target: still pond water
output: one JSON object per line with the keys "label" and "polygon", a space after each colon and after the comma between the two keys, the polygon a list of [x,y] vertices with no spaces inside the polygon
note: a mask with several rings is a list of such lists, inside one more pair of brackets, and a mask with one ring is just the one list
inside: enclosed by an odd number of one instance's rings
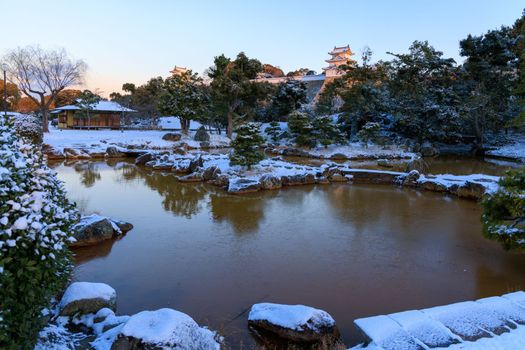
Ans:
{"label": "still pond water", "polygon": [[[83,213],[98,213],[131,222],[136,227],[120,240],[76,251],[75,280],[106,282],[118,291],[118,313],[129,314],[143,310],[169,307],[188,313],[199,323],[221,332],[233,349],[255,344],[246,327],[247,311],[252,304],[264,301],[315,306],[328,311],[336,320],[348,346],[362,341],[352,322],[359,317],[427,307],[488,296],[525,288],[525,254],[506,252],[497,244],[482,237],[480,221],[480,206],[475,202],[450,198],[439,194],[404,190],[389,186],[335,185],[298,187],[239,196],[229,195],[219,189],[201,184],[180,184],[173,175],[147,172],[127,162],[54,164],[72,200],[76,201]],[[443,160],[437,164],[448,172],[460,172],[466,165]],[[482,165],[500,174],[504,167],[491,164]]]}

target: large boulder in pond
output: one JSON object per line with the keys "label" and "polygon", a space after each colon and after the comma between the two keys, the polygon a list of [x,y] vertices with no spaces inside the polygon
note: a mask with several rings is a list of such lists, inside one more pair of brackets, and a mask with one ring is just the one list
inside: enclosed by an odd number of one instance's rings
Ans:
{"label": "large boulder in pond", "polygon": [[72,316],[76,314],[93,314],[104,308],[115,310],[116,308],[116,291],[110,286],[103,283],[81,282],[73,282],[66,290],[58,306],[60,311],[58,312],[62,316]]}
{"label": "large boulder in pond", "polygon": [[251,327],[269,332],[285,340],[296,342],[316,342],[325,341],[328,343],[334,343],[339,340],[340,335],[333,318],[325,311],[302,305],[288,305],[268,303],[260,303],[252,306],[248,318],[248,322]]}
{"label": "large boulder in pond", "polygon": [[118,334],[115,341],[111,346],[111,350],[155,350],[159,349],[204,350],[219,350],[221,345],[218,341],[218,337],[216,333],[206,328],[201,327],[188,315],[172,309],[164,308],[154,311],[143,311],[131,316],[127,322],[123,325]]}
{"label": "large boulder in pond", "polygon": [[70,244],[73,247],[84,246],[99,243],[108,239],[119,236],[126,233],[132,229],[133,225],[129,223],[115,220],[95,214],[87,216],[83,216],[77,224],[73,226],[73,236],[76,241]]}
{"label": "large boulder in pond", "polygon": [[182,137],[183,136],[179,133],[169,132],[171,133],[165,133],[167,134],[163,135],[162,139],[168,141],[180,141]]}
{"label": "large boulder in pond", "polygon": [[210,136],[207,132],[204,126],[201,126],[196,132],[194,136],[194,140],[196,141],[203,142],[209,142],[210,140]]}

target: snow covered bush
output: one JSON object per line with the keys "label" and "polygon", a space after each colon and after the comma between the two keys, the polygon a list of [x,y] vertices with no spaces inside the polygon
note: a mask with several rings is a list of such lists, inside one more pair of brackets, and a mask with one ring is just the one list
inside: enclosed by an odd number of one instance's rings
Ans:
{"label": "snow covered bush", "polygon": [[54,295],[59,292],[68,278],[71,266],[70,255],[67,244],[71,237],[71,226],[78,218],[78,213],[74,205],[68,201],[61,183],[52,170],[47,167],[39,148],[18,137],[13,131],[13,123],[2,117],[0,121],[0,318],[0,349],[31,349],[43,322],[42,313]]}
{"label": "snow covered bush", "polygon": [[294,111],[289,116],[288,121],[288,125],[290,130],[295,138],[295,142],[297,146],[310,147],[316,147],[316,142],[314,134],[314,128],[308,115],[304,112]]}
{"label": "snow covered bush", "polygon": [[236,130],[237,136],[231,143],[231,147],[233,148],[234,152],[230,158],[230,163],[233,165],[238,165],[247,166],[248,168],[264,159],[264,153],[259,148],[264,141],[260,133],[258,124],[250,122],[249,123],[241,124]]}
{"label": "snow covered bush", "polygon": [[316,137],[321,144],[326,148],[331,144],[341,143],[345,142],[344,136],[338,128],[332,121],[332,117],[327,115],[322,115],[314,118],[312,123],[314,128]]}
{"label": "snow covered bush", "polygon": [[279,127],[279,122],[275,121],[273,121],[269,123],[269,125],[264,131],[270,138],[271,141],[275,143],[276,142],[279,140],[279,136],[281,132],[280,125]]}
{"label": "snow covered bush", "polygon": [[40,145],[42,143],[43,139],[42,125],[40,119],[35,116],[31,115],[23,114],[18,114],[14,120],[14,124],[16,131],[18,135],[30,142],[36,145]]}
{"label": "snow covered bush", "polygon": [[366,122],[368,123],[364,124],[360,131],[359,131],[357,135],[359,139],[365,146],[366,149],[368,146],[369,141],[375,142],[378,139],[381,128],[380,124],[376,122]]}
{"label": "snow covered bush", "polygon": [[490,238],[501,242],[506,249],[515,248],[525,248],[525,168],[518,170],[509,170],[505,177],[501,178],[498,191],[489,195],[484,199],[483,204],[484,211],[483,216],[483,221],[486,235]]}

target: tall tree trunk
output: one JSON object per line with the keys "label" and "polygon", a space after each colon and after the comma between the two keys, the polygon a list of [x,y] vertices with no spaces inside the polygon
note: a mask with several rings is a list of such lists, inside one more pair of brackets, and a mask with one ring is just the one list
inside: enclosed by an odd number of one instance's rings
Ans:
{"label": "tall tree trunk", "polygon": [[190,121],[184,118],[179,118],[180,120],[182,132],[187,135],[188,133],[189,135],[189,127]]}
{"label": "tall tree trunk", "polygon": [[233,130],[233,112],[232,110],[228,110],[227,119],[227,137],[232,138]]}
{"label": "tall tree trunk", "polygon": [[48,119],[48,109],[43,106],[41,106],[42,122],[42,130],[44,133],[48,133],[49,132]]}

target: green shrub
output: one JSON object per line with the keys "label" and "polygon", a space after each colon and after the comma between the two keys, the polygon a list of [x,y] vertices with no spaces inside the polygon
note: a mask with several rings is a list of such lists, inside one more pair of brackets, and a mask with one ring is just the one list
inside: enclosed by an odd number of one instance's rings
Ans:
{"label": "green shrub", "polygon": [[75,206],[68,201],[61,183],[54,172],[47,167],[39,148],[19,138],[13,131],[13,124],[1,116],[0,121],[0,291],[0,349],[32,349],[43,323],[42,311],[49,306],[52,299],[63,287],[69,276],[71,265],[70,255],[67,244],[71,237],[71,225],[79,218]]}
{"label": "green shrub", "polygon": [[311,148],[316,146],[316,141],[314,133],[314,127],[311,122],[309,117],[305,112],[294,111],[289,115],[288,120],[288,126],[290,131],[294,136],[296,145],[299,146]]}
{"label": "green shrub", "polygon": [[265,157],[264,153],[258,148],[264,141],[260,134],[259,127],[256,123],[249,123],[241,124],[236,130],[236,138],[231,143],[231,147],[233,148],[234,152],[230,158],[230,163],[233,165],[239,165],[246,166],[249,168],[253,165],[258,163]]}
{"label": "green shrub", "polygon": [[525,248],[525,168],[518,170],[513,170],[507,171],[506,175],[499,182],[500,187],[497,191],[486,196],[483,202],[483,208],[484,210],[482,219],[486,236],[501,242],[506,249],[517,248]]}

